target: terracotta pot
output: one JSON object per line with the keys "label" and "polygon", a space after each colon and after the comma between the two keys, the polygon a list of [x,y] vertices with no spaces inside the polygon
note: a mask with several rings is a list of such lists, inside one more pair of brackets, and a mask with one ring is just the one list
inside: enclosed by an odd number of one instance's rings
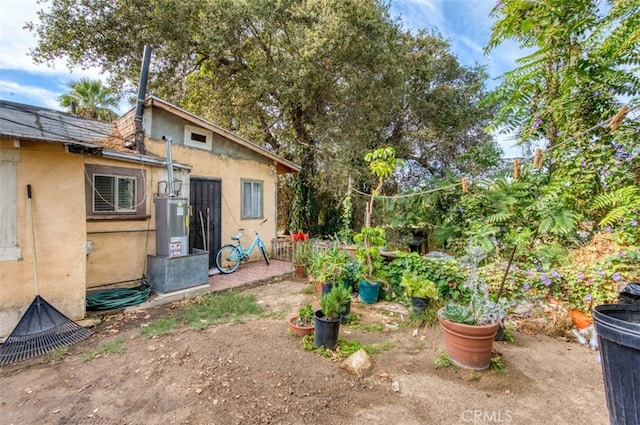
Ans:
{"label": "terracotta pot", "polygon": [[296,274],[297,277],[300,278],[304,278],[307,276],[306,273],[304,266],[301,264],[295,264],[294,267]]}
{"label": "terracotta pot", "polygon": [[289,317],[288,321],[291,331],[297,336],[301,337],[307,335],[311,335],[314,330],[314,325],[304,326],[299,326],[296,324],[298,320],[298,315],[293,316]]}
{"label": "terracotta pot", "polygon": [[322,291],[323,286],[322,282],[318,281],[315,281],[314,286],[315,284],[315,291],[321,293]]}
{"label": "terracotta pot", "polygon": [[463,368],[478,370],[486,369],[490,366],[492,348],[494,339],[500,323],[479,326],[463,324],[449,321],[441,316],[441,311],[438,311],[438,318],[444,337],[447,352],[452,362],[456,365]]}

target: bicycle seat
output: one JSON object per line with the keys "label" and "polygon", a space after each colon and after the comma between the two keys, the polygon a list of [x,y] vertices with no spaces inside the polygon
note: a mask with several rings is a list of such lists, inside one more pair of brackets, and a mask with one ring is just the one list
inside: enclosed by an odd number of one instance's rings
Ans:
{"label": "bicycle seat", "polygon": [[231,237],[232,240],[240,240],[243,235],[242,233],[239,233]]}

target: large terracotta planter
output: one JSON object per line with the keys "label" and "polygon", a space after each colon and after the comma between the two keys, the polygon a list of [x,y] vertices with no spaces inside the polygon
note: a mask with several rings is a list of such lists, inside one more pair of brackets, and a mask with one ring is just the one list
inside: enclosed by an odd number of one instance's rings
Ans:
{"label": "large terracotta planter", "polygon": [[453,322],[443,318],[440,310],[438,313],[438,318],[444,337],[447,352],[452,362],[456,365],[463,368],[478,370],[488,369],[490,363],[494,338],[499,327],[499,323],[479,326],[473,325],[469,325]]}
{"label": "large terracotta planter", "polygon": [[294,315],[289,317],[288,321],[291,331],[297,336],[301,337],[307,335],[311,335],[314,330],[314,325],[306,326],[297,326],[298,316]]}

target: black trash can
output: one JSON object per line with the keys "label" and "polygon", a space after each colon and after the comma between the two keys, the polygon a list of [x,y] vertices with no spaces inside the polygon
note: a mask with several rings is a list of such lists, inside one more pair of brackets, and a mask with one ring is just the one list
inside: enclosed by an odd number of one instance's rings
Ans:
{"label": "black trash can", "polygon": [[611,425],[635,425],[640,424],[640,304],[605,304],[595,307],[593,314],[595,328],[598,336],[607,403]]}

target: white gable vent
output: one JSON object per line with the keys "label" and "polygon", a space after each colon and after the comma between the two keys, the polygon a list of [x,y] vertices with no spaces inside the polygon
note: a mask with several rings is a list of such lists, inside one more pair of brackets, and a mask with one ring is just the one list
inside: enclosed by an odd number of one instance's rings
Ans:
{"label": "white gable vent", "polygon": [[200,149],[207,150],[212,150],[212,131],[202,128],[189,125],[185,125],[184,136],[184,144],[188,146]]}

